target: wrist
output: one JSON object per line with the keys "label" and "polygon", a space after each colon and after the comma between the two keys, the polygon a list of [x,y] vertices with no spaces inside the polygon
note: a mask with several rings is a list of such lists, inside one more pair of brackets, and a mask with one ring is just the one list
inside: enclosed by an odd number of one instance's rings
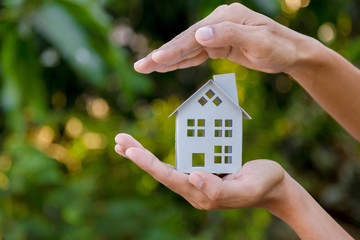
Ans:
{"label": "wrist", "polygon": [[301,239],[345,239],[354,239],[339,226],[336,222],[309,194],[306,190],[285,172],[284,177],[273,193],[278,196],[273,198],[273,201],[269,201],[268,204],[264,204],[262,207],[281,219],[293,229]]}
{"label": "wrist", "polygon": [[269,203],[263,206],[263,207],[274,215],[282,219],[289,218],[289,214],[293,214],[301,201],[302,189],[295,180],[291,178],[291,176],[284,171],[284,176],[282,180],[276,187],[271,194],[272,196],[268,202]]}
{"label": "wrist", "polygon": [[325,63],[327,59],[325,57],[324,51],[328,50],[324,45],[317,40],[306,35],[298,34],[295,40],[294,38],[295,50],[296,51],[295,56],[296,56],[294,61],[288,68],[283,71],[292,77],[296,81],[301,85],[306,84],[310,84],[304,81],[310,81],[315,78],[310,77],[317,73],[321,67],[326,65]]}
{"label": "wrist", "polygon": [[[263,208],[269,211],[270,213],[284,221],[286,223],[297,233],[299,237],[303,235],[303,226],[306,226],[307,217],[311,217],[311,203],[309,203],[309,195],[289,174],[284,171],[284,178],[274,190],[272,194],[273,196],[271,201],[268,201],[268,203],[261,206]],[[308,224],[308,230],[310,227]]]}
{"label": "wrist", "polygon": [[262,202],[259,207],[266,209],[274,215],[282,219],[286,218],[288,214],[294,213],[294,206],[296,206],[296,202],[298,202],[300,198],[299,192],[298,185],[295,180],[292,179],[289,174],[287,174],[284,169],[284,175],[282,179],[267,195],[266,201]]}

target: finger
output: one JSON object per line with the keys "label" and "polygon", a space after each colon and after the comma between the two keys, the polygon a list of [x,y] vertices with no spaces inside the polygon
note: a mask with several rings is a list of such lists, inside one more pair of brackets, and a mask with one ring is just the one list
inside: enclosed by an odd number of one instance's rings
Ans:
{"label": "finger", "polygon": [[124,157],[126,157],[125,152],[125,150],[121,145],[117,144],[115,146],[115,152],[116,152]]}
{"label": "finger", "polygon": [[178,63],[180,61],[184,61],[184,60],[193,58],[197,56],[204,51],[203,47],[199,46],[200,47],[196,48],[189,52],[181,58],[182,60],[177,59],[171,62],[167,62],[165,65],[164,63],[162,67],[168,66]]}
{"label": "finger", "polygon": [[208,58],[207,52],[203,51],[201,53],[194,57],[189,59],[186,59],[178,63],[167,66],[162,67],[156,70],[158,72],[165,72],[172,71],[178,69],[182,69],[197,66],[201,64],[207,60]]}
{"label": "finger", "polygon": [[240,179],[234,180],[230,177],[228,178],[232,180],[225,180],[218,177],[213,174],[205,172],[200,171],[196,171],[191,173],[189,177],[189,182],[193,184],[196,188],[206,195],[211,200],[220,204],[226,202],[228,207],[229,207],[241,204],[246,204],[246,202],[240,203],[233,200],[239,200],[244,195],[245,195],[249,188]]}
{"label": "finger", "polygon": [[173,166],[162,162],[156,158],[153,154],[146,149],[137,141],[131,136],[127,134],[122,133],[115,136],[115,141],[118,143],[115,147],[116,152],[122,155],[131,160],[136,164],[142,169],[147,172],[155,178],[158,181],[173,191],[177,193],[182,196],[190,202],[195,206],[199,207],[197,201],[200,199],[204,199],[206,195],[197,190],[193,185],[189,183],[187,174],[181,173],[175,170]]}
{"label": "finger", "polygon": [[195,33],[198,28],[204,25],[212,23],[216,21],[219,17],[223,11],[224,11],[229,7],[226,5],[221,5],[212,12],[211,14],[201,21],[195,24],[189,28],[185,31],[178,35],[170,41],[159,48],[145,58],[140,60],[134,64],[135,70],[142,73],[149,73],[158,69],[164,65],[168,64],[169,62],[173,63],[184,60],[189,53],[198,48],[201,47],[195,39]]}
{"label": "finger", "polygon": [[188,181],[188,175],[176,171],[174,167],[168,164],[166,164],[157,159],[154,155],[145,149],[135,147],[131,147],[126,150],[126,156],[142,169],[147,172],[155,178],[158,181],[175,192],[181,195],[188,195],[192,191],[196,190]]}
{"label": "finger", "polygon": [[224,187],[223,180],[217,176],[213,174],[205,172],[199,171],[194,171],[196,172],[192,172],[189,176],[189,182],[193,184],[197,189],[201,191],[207,195],[209,199],[214,200],[219,200],[223,195]]}
{"label": "finger", "polygon": [[259,31],[263,28],[260,26],[250,26],[227,21],[217,24],[208,26],[200,28],[196,31],[195,37],[197,42],[203,46],[208,47],[226,47],[231,46],[242,47],[246,48],[250,45],[256,44],[260,41],[259,36]]}
{"label": "finger", "polygon": [[228,174],[221,179],[226,180],[228,180],[229,181],[234,179],[235,175],[236,174]]}
{"label": "finger", "polygon": [[193,25],[189,28],[158,49],[155,54],[152,55],[152,58],[155,62],[165,64],[169,62],[178,61],[183,60],[186,55],[191,52],[195,49],[200,47],[199,43],[195,40],[195,32],[201,27],[212,23],[217,21],[217,19],[221,18],[221,14],[230,7],[227,5],[222,5],[217,8],[205,18],[201,21]]}
{"label": "finger", "polygon": [[180,35],[179,35],[169,42],[158,49],[151,53],[146,57],[138,61],[134,64],[134,68],[137,72],[144,73],[150,73],[170,63],[174,63],[186,58],[187,55],[195,50],[199,49],[201,46],[196,42],[194,37],[196,29],[192,27]]}
{"label": "finger", "polygon": [[231,50],[231,47],[223,47],[221,48],[213,48],[199,49],[200,51],[197,50],[187,56],[187,58],[179,62],[174,63],[162,66],[155,71],[160,72],[167,72],[172,71],[178,69],[182,69],[197,66],[201,64],[207,60],[209,58],[215,59],[220,58],[227,58]]}
{"label": "finger", "polygon": [[[159,71],[157,70],[162,69],[179,62],[179,60],[177,59],[169,63],[163,64],[156,63],[152,58],[152,55],[156,53],[155,52],[151,54],[146,58],[142,59],[134,63],[134,69],[139,72],[144,73],[149,73],[153,71],[163,72],[164,71]],[[189,52],[181,58],[185,59],[189,59],[198,56],[203,50],[202,46],[198,46],[198,47]],[[174,70],[177,68],[173,69]],[[169,71],[171,70],[166,70]]]}
{"label": "finger", "polygon": [[146,57],[134,63],[134,69],[138,72],[146,74],[149,73],[153,72],[153,71],[163,65],[158,63],[157,63],[153,61],[152,57],[151,57],[154,52],[152,53],[151,53]]}
{"label": "finger", "polygon": [[231,45],[226,47],[218,47],[220,48],[214,47],[206,47],[205,50],[206,51],[209,58],[213,59],[224,58],[228,58],[230,53],[231,53],[232,49]]}
{"label": "finger", "polygon": [[117,134],[115,138],[115,142],[119,145],[118,149],[123,151],[125,154],[126,149],[130,148],[131,147],[136,147],[144,149],[144,147],[136,140],[130,135],[125,133],[119,133],[121,134]]}
{"label": "finger", "polygon": [[[187,54],[195,49],[202,47],[195,40],[195,29],[192,29],[194,30],[188,32],[188,34],[184,37],[184,41],[180,42],[182,40],[177,40],[169,46],[168,47],[164,47],[160,49],[153,54],[151,55],[151,59],[155,62],[159,64],[165,64],[169,62],[172,62],[181,60],[185,58]],[[176,47],[173,45],[180,45],[181,43],[181,47]]]}

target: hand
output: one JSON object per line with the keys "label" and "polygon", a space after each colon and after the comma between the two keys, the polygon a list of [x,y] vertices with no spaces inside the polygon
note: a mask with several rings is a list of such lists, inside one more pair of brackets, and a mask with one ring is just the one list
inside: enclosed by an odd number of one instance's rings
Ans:
{"label": "hand", "polygon": [[235,174],[231,174],[221,178],[213,174],[200,171],[193,172],[190,175],[179,172],[171,165],[166,164],[157,159],[152,153],[147,150],[131,136],[126,134],[118,134],[115,139],[116,142],[115,151],[121,155],[131,160],[141,168],[150,174],[157,180],[169,188],[183,197],[196,208],[201,209],[220,209],[250,207],[266,207],[276,202],[275,200],[284,195],[279,193],[281,184],[284,178],[284,171],[280,165],[270,160],[255,160],[244,164],[240,171]]}
{"label": "hand", "polygon": [[137,72],[148,73],[155,71],[164,72],[196,66],[200,64],[209,58],[227,58],[232,61],[253,69],[269,73],[286,72],[296,63],[300,54],[297,48],[307,37],[283,26],[265,16],[255,12],[238,3],[228,5],[223,5],[218,7],[207,17],[201,21],[195,24],[158,49],[155,50],[146,57],[136,62],[134,66]]}

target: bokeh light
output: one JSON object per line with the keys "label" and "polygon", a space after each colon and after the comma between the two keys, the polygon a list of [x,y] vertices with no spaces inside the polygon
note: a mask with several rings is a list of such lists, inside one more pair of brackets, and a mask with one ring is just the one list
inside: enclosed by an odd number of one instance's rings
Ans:
{"label": "bokeh light", "polygon": [[71,171],[77,171],[81,169],[81,163],[70,157],[69,152],[65,147],[59,144],[51,144],[45,149],[43,149],[44,153],[48,155],[49,157],[53,158],[58,161],[66,165],[67,169]]}
{"label": "bokeh light", "polygon": [[97,149],[101,149],[105,148],[106,144],[106,142],[105,138],[102,134],[91,132],[87,132],[89,133],[85,133],[82,137],[82,139],[85,145],[88,149],[96,150]]}
{"label": "bokeh light", "polygon": [[114,42],[121,46],[126,46],[130,45],[131,41],[131,39],[133,39],[135,33],[134,32],[132,28],[125,24],[120,24],[116,26],[115,26],[111,34],[111,37]]}
{"label": "bokeh light", "polygon": [[77,137],[82,133],[83,129],[83,125],[81,121],[77,118],[75,117],[71,117],[67,122],[65,127],[65,131],[67,135],[68,136],[72,138],[76,138]]}
{"label": "bokeh light", "polygon": [[0,157],[0,170],[3,171],[8,171],[11,167],[12,163],[12,159],[10,158],[11,157],[5,154],[2,154]]}
{"label": "bokeh light", "polygon": [[326,22],[319,27],[318,31],[318,35],[319,39],[323,42],[328,43],[334,40],[336,36],[336,30],[335,26],[331,23],[330,22]]}
{"label": "bokeh light", "polygon": [[295,12],[299,10],[302,4],[301,5],[301,0],[285,0],[286,7],[292,12]]}
{"label": "bokeh light", "polygon": [[[305,8],[309,6],[310,2],[310,0],[282,0],[281,3],[281,7],[282,11],[288,15],[293,16],[301,9],[299,8]],[[282,20],[281,23],[286,23],[287,22]],[[285,25],[287,24],[283,24]]]}
{"label": "bokeh light", "polygon": [[42,148],[46,148],[53,140],[55,136],[55,132],[51,127],[47,126],[44,126],[37,130],[37,132],[35,138],[35,142],[38,147]]}
{"label": "bokeh light", "polygon": [[87,110],[89,115],[96,118],[100,119],[104,119],[105,118],[109,115],[109,111],[110,109],[108,104],[106,100],[102,98],[97,98],[95,99],[89,100],[87,104]]}
{"label": "bokeh light", "polygon": [[0,172],[0,188],[1,190],[5,190],[8,189],[9,185],[9,180],[7,176],[2,172]]}
{"label": "bokeh light", "polygon": [[58,63],[60,59],[59,53],[53,48],[49,48],[47,49],[41,53],[40,58],[41,64],[46,67],[55,67]]}
{"label": "bokeh light", "polygon": [[149,44],[148,40],[146,36],[142,34],[138,34],[134,32],[134,31],[128,24],[124,23],[119,23],[121,24],[116,25],[111,33],[111,38],[114,43],[121,46],[128,47],[134,52],[137,54],[137,58],[139,58],[143,57],[148,53],[150,52]]}
{"label": "bokeh light", "polygon": [[301,0],[301,7],[304,8],[309,6],[310,2],[310,0]]}

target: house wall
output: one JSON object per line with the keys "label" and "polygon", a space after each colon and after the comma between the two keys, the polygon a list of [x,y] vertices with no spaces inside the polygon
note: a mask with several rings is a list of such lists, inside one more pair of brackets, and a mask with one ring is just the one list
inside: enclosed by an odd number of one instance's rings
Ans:
{"label": "house wall", "polygon": [[[228,102],[227,98],[218,90],[214,84],[210,84],[194,95],[183,107],[179,109],[176,115],[176,167],[179,171],[188,173],[197,170],[201,170],[214,173],[231,173],[236,172],[241,168],[242,156],[242,112],[233,104]],[[205,153],[205,163],[203,167],[193,167],[192,158],[193,153]],[[219,106],[215,105],[212,101],[218,96],[222,101]],[[210,99],[206,95],[210,88],[216,94]],[[203,106],[197,101],[203,96],[208,102]],[[222,120],[222,127],[215,127],[215,119]],[[225,127],[225,120],[232,120],[232,127]],[[232,164],[225,164],[225,156],[231,157]],[[198,126],[198,120],[205,119],[205,126]],[[223,137],[215,137],[215,130],[221,131]],[[201,137],[198,136],[198,130],[204,130],[205,136]],[[225,130],[232,131],[231,137],[225,137]],[[194,119],[194,126],[188,126],[188,119]],[[231,153],[225,153],[225,146],[231,146]],[[187,136],[189,130],[193,130],[194,136],[191,137]],[[215,163],[214,160],[215,155],[219,161],[219,155],[222,163]],[[221,153],[215,153],[215,146],[217,146],[218,151],[221,146]]]}

